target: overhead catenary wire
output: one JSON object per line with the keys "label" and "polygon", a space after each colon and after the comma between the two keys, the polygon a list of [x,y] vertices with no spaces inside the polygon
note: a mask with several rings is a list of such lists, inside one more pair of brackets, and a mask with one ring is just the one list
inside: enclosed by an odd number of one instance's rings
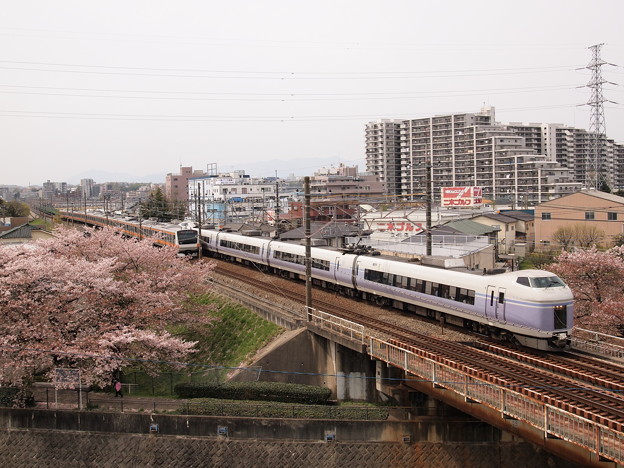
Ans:
{"label": "overhead catenary wire", "polygon": [[[137,120],[201,122],[207,121],[222,122],[228,121],[235,122],[298,122],[340,120],[372,120],[380,118],[377,114],[343,115],[306,115],[298,116],[294,115],[280,116],[221,115],[190,115],[122,114],[89,113],[45,111],[27,111],[4,109],[0,109],[0,116],[49,118],[115,120]],[[505,111],[518,110],[568,108],[574,108],[576,105],[558,105],[556,106],[544,106],[508,109],[498,109]],[[393,118],[405,117],[414,118],[414,113],[407,114],[394,114]]]}
{"label": "overhead catenary wire", "polygon": [[562,91],[572,90],[575,86],[550,86],[488,90],[442,91],[432,92],[376,93],[372,92],[350,93],[273,93],[200,92],[127,90],[117,90],[78,88],[32,87],[14,85],[0,85],[0,88],[5,87],[24,89],[42,89],[64,91],[111,93],[126,93],[139,95],[83,94],[73,94],[68,92],[18,91],[0,90],[4,94],[37,95],[46,96],[129,99],[175,100],[190,101],[215,101],[302,102],[335,101],[345,101],[428,99],[439,97],[459,97],[475,95],[481,96],[485,93],[491,95]]}
{"label": "overhead catenary wire", "polygon": [[[215,77],[233,79],[276,79],[280,80],[295,79],[360,79],[433,77],[440,78],[446,75],[455,77],[509,74],[518,73],[522,74],[531,73],[561,71],[570,71],[576,68],[571,65],[566,65],[542,67],[532,67],[450,70],[398,71],[334,71],[330,72],[308,71],[225,70],[143,67],[134,67],[103,65],[16,61],[0,60],[0,69],[43,71],[69,73],[112,74],[117,75],[144,76],[185,77],[211,77],[203,75],[187,75],[180,73],[198,73],[215,74]],[[29,65],[36,66],[59,67],[70,67],[76,69],[28,68]],[[174,72],[179,74],[140,73],[137,71],[146,72]],[[130,69],[138,72],[129,73]],[[119,70],[127,70],[126,74]],[[238,76],[229,75],[234,74]]]}

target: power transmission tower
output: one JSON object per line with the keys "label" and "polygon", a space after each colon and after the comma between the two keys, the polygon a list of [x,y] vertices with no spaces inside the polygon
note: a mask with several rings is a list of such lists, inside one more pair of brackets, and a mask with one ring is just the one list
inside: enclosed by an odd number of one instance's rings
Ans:
{"label": "power transmission tower", "polygon": [[603,161],[603,156],[607,156],[603,152],[604,145],[606,138],[606,131],[604,109],[604,101],[611,102],[603,98],[602,84],[610,82],[603,80],[602,75],[601,67],[608,63],[603,61],[600,56],[601,47],[605,44],[601,43],[588,47],[592,52],[592,61],[585,68],[592,71],[592,75],[591,79],[587,85],[591,90],[591,98],[587,103],[591,108],[589,134],[589,147],[586,156],[585,182],[587,187],[591,189],[599,190],[603,184],[607,184],[607,173],[605,166],[606,161]]}

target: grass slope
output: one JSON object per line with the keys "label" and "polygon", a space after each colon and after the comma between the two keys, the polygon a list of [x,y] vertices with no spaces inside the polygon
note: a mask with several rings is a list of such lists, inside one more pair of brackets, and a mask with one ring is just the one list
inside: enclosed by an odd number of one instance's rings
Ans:
{"label": "grass slope", "polygon": [[204,382],[225,381],[230,370],[245,364],[261,348],[267,344],[284,330],[279,326],[267,321],[240,305],[229,301],[218,295],[210,294],[195,299],[198,303],[211,304],[213,308],[210,314],[214,320],[209,324],[199,329],[193,329],[180,325],[170,328],[170,333],[189,341],[197,341],[196,352],[189,356],[188,362],[192,365],[182,372],[167,372],[157,377],[151,377],[142,372],[136,372],[126,368],[122,382],[132,384],[132,395],[173,396],[173,388],[177,383],[190,382]]}

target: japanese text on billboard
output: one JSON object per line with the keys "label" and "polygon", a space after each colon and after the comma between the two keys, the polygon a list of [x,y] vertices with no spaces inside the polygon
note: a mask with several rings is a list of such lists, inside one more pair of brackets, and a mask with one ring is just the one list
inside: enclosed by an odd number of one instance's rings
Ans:
{"label": "japanese text on billboard", "polygon": [[470,207],[482,204],[482,187],[470,186],[464,187],[443,187],[441,190],[441,205],[444,207]]}

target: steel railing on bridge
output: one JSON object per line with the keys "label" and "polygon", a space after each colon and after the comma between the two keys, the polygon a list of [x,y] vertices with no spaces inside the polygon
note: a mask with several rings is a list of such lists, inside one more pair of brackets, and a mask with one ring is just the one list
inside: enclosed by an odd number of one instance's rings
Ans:
{"label": "steel railing on bridge", "polygon": [[485,381],[424,357],[419,356],[409,350],[370,336],[368,352],[370,356],[389,363],[438,386],[451,390],[468,399],[488,406],[505,416],[523,421],[543,431],[546,437],[553,436],[583,447],[597,455],[620,463],[624,463],[624,434],[589,420],[530,398],[512,389],[493,385]]}

